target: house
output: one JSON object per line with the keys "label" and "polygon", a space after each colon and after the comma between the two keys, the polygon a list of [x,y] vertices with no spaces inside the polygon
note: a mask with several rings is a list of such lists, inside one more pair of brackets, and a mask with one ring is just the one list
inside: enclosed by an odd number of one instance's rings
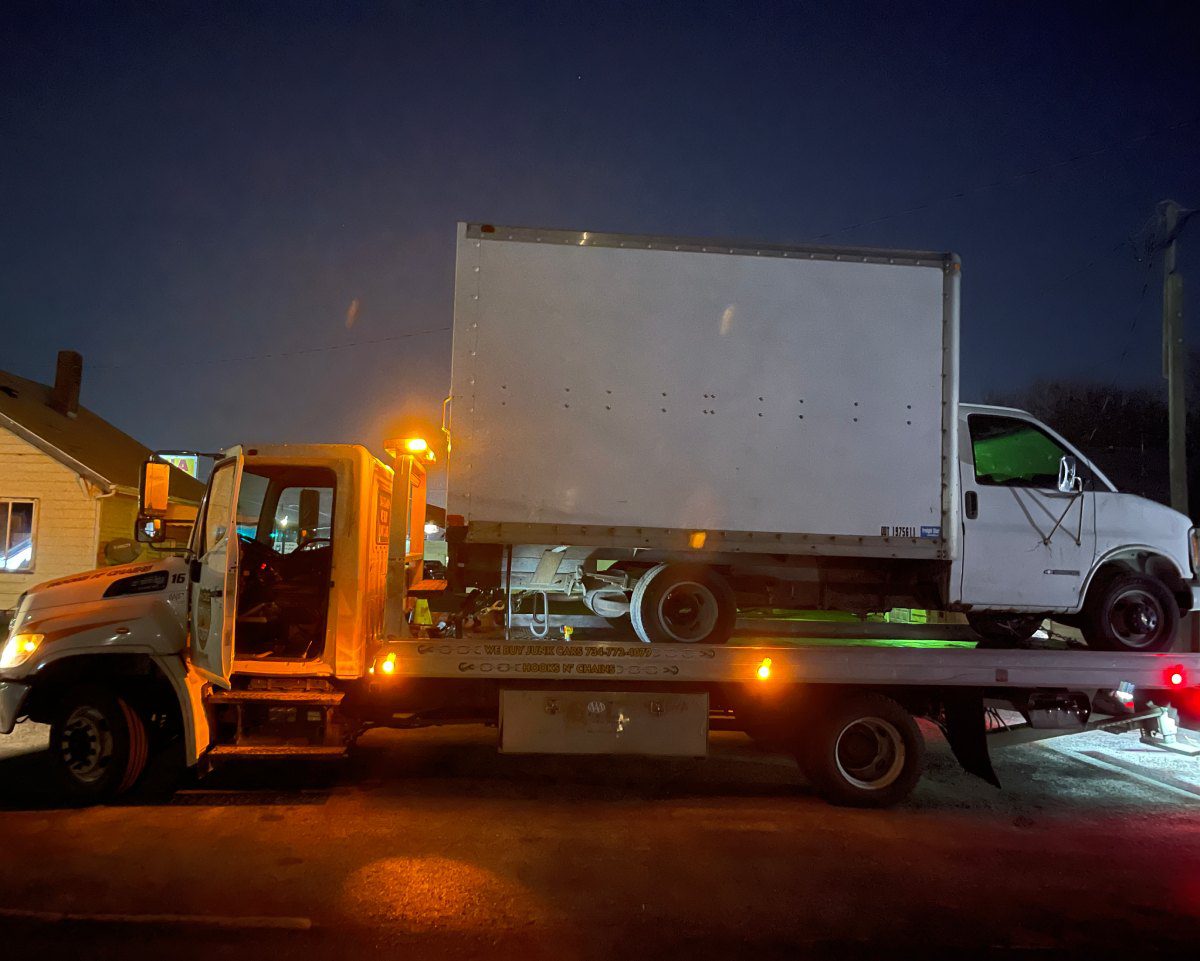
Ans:
{"label": "house", "polygon": [[[79,404],[83,359],[77,352],[59,352],[54,386],[50,387],[0,370],[0,613],[14,609],[22,592],[37,583],[109,564],[131,562],[148,551],[132,539],[136,515],[141,466],[152,451]],[[174,508],[181,517],[194,511],[202,496],[203,484],[174,468],[170,484]]]}

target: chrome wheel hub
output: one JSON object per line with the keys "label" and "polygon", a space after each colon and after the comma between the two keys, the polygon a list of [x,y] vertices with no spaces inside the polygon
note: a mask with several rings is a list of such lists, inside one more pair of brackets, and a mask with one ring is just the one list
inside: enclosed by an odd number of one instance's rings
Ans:
{"label": "chrome wheel hub", "polygon": [[114,749],[112,733],[108,723],[102,712],[91,706],[83,705],[72,711],[63,727],[58,747],[60,755],[66,767],[73,777],[82,782],[95,782],[104,775],[112,761]]}
{"label": "chrome wheel hub", "polygon": [[895,726],[882,718],[868,717],[858,719],[846,725],[838,735],[835,746],[835,759],[839,772],[847,782],[863,790],[880,790],[894,783],[903,770],[906,754],[903,738]]}

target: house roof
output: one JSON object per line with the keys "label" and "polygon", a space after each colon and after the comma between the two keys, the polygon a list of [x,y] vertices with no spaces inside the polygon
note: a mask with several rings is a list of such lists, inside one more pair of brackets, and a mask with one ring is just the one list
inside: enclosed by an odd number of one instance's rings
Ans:
{"label": "house roof", "polygon": [[[0,427],[5,427],[107,491],[119,488],[136,491],[139,487],[141,464],[153,453],[147,447],[84,407],[79,405],[75,416],[64,415],[50,406],[51,387],[0,370]],[[202,483],[173,467],[170,485],[171,497],[186,501],[199,502],[204,490]]]}

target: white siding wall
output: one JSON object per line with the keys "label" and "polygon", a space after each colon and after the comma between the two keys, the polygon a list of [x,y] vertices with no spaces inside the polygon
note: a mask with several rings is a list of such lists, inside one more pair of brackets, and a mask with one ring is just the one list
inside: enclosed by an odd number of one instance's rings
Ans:
{"label": "white siding wall", "polygon": [[0,573],[0,611],[14,608],[19,595],[29,587],[45,581],[94,568],[96,564],[97,500],[85,491],[77,474],[54,459],[6,429],[0,427],[0,498],[37,499],[34,570],[28,573]]}

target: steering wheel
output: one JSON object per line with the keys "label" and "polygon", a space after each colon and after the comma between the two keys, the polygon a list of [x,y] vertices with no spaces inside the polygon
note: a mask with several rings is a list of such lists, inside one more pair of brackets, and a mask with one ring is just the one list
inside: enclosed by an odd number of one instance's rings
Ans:
{"label": "steering wheel", "polygon": [[252,537],[238,533],[237,539],[242,549],[244,554],[260,557],[264,555],[280,556],[269,544],[265,544]]}
{"label": "steering wheel", "polygon": [[298,552],[325,544],[331,544],[331,537],[308,537],[297,544],[295,551]]}

